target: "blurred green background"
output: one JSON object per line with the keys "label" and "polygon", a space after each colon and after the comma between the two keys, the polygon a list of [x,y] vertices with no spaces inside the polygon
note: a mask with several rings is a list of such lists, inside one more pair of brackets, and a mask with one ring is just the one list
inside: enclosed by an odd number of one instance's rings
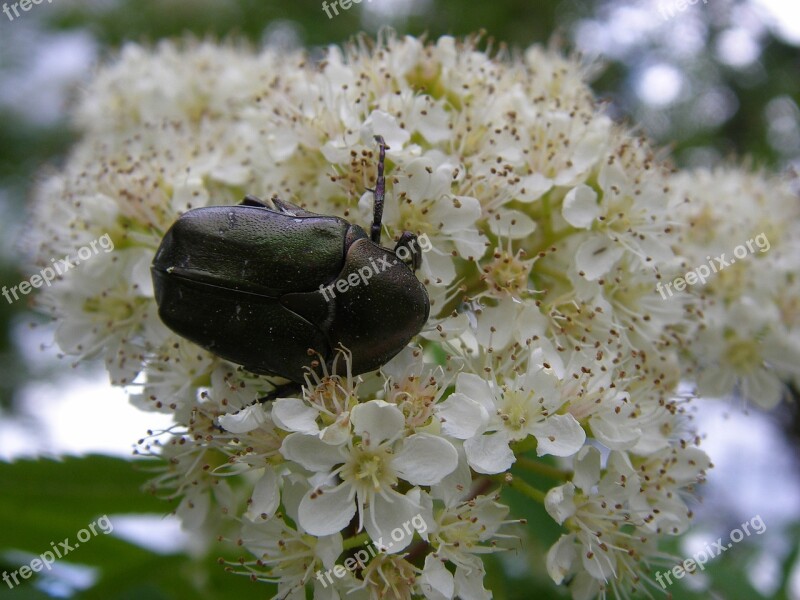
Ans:
{"label": "blurred green background", "polygon": [[[39,173],[59,166],[78,134],[67,119],[70,104],[97,64],[111,59],[124,42],[153,43],[162,38],[190,35],[218,39],[245,37],[257,45],[305,47],[317,57],[327,45],[345,42],[362,30],[372,34],[387,26],[415,35],[464,35],[484,29],[491,47],[547,44],[598,59],[594,88],[612,116],[642,129],[682,167],[710,166],[736,160],[778,171],[800,168],[800,3],[794,0],[686,0],[555,1],[545,0],[365,0],[329,19],[319,2],[262,0],[52,0],[12,19],[0,12],[0,285],[15,285],[24,275],[26,201]],[[0,461],[0,485],[0,570],[11,570],[48,548],[50,541],[73,535],[100,513],[164,515],[170,508],[138,491],[148,474],[130,469],[130,459],[90,456],[65,463],[19,457],[75,452],[54,442],[43,444],[42,405],[32,400],[54,394],[70,365],[55,358],[49,326],[22,301],[11,305],[0,299]],[[149,548],[105,535],[75,555],[74,561],[100,568],[94,571],[75,569],[27,582],[13,590],[0,583],[0,598],[205,598],[270,597],[268,590],[243,578],[226,575],[215,560],[226,548],[202,552],[190,540]],[[708,567],[706,581],[720,598],[798,598],[798,512],[780,513],[768,536],[743,543]],[[517,515],[530,519],[522,552],[490,557],[487,582],[497,598],[559,598],[566,594],[549,583],[541,558],[560,531],[539,506],[530,507],[512,493],[506,497]],[[699,509],[699,529],[716,538],[755,514],[750,505],[738,506],[731,490],[748,482],[729,478],[716,489],[713,511]],[[781,445],[763,451],[798,456],[798,410],[790,407],[761,418],[766,436],[776,436]],[[784,468],[794,471],[794,487],[758,490],[765,512],[777,493],[790,503],[797,498],[797,461]],[[671,589],[674,598],[708,598],[710,593],[682,585]],[[683,539],[667,550],[684,557],[692,541]],[[93,369],[84,367],[68,377],[98,379]],[[128,529],[149,531],[141,520]],[[87,410],[86,419],[102,419]],[[721,496],[730,504],[718,508]]]}

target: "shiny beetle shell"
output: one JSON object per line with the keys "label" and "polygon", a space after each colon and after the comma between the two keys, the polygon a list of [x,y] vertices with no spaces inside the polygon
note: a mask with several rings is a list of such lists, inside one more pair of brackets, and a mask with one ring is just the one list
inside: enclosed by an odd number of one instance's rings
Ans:
{"label": "shiny beetle shell", "polygon": [[[393,251],[380,245],[381,223],[385,191],[384,167],[386,144],[380,136],[375,136],[380,148],[370,236],[360,227],[338,217],[315,214],[275,198],[266,202],[248,195],[240,205],[197,208],[182,215],[166,233],[156,253],[151,269],[160,318],[170,329],[215,354],[258,374],[277,375],[302,384],[308,368],[322,361],[330,372],[336,363],[333,357],[341,346],[351,353],[350,372],[358,374],[377,369],[402,350],[426,323],[431,308],[426,290],[413,273],[422,261],[416,235],[404,231]],[[410,257],[411,268],[401,259]]]}
{"label": "shiny beetle shell", "polygon": [[[409,267],[390,250],[371,241],[362,228],[338,217],[316,215],[281,202],[278,209],[249,205],[197,208],[186,213],[166,232],[151,267],[160,318],[170,329],[217,355],[238,364],[255,373],[277,375],[302,383],[305,367],[320,356],[328,365],[340,343],[352,353],[351,369],[354,375],[376,369],[397,354],[424,327],[430,308],[426,290]],[[366,282],[358,273],[372,273]],[[351,286],[357,276],[359,283]]]}

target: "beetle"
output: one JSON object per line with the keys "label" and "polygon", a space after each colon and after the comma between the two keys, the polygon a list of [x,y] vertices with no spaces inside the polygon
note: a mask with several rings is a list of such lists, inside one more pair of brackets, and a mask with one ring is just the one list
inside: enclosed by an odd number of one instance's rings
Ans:
{"label": "beetle", "polygon": [[256,374],[280,376],[302,385],[308,368],[320,368],[320,358],[331,373],[336,366],[333,355],[341,345],[351,352],[351,372],[355,375],[377,369],[401,351],[427,322],[431,305],[425,288],[415,275],[421,261],[416,234],[404,231],[392,251],[380,244],[385,193],[384,162],[388,147],[381,136],[374,136],[380,148],[376,183],[373,190],[373,218],[369,238],[363,228],[339,217],[316,214],[274,197],[266,201],[249,195],[237,206],[207,206],[186,211],[166,232],[152,262],[151,272],[160,319],[173,331],[205,349]]}

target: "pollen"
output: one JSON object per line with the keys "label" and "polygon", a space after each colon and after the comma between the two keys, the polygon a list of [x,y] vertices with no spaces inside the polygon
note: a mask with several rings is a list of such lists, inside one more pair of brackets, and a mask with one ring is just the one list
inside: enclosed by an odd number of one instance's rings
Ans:
{"label": "pollen", "polygon": [[738,337],[734,337],[728,342],[725,354],[728,363],[741,373],[749,373],[759,368],[763,363],[760,347],[760,342],[755,339],[743,339]]}
{"label": "pollen", "polygon": [[528,280],[532,261],[523,260],[524,252],[520,250],[514,256],[507,251],[495,251],[493,260],[483,267],[482,279],[489,285],[489,293],[500,298],[509,296],[518,297],[528,289]]}
{"label": "pollen", "polygon": [[344,480],[352,482],[358,491],[367,493],[380,491],[394,486],[397,482],[397,477],[391,467],[391,453],[386,448],[368,449],[362,447],[354,449],[347,464],[343,468],[341,475]]}
{"label": "pollen", "polygon": [[510,390],[503,393],[503,400],[499,409],[498,414],[503,421],[505,428],[515,433],[522,432],[527,424],[531,421],[530,406],[531,408],[530,394],[525,392]]}

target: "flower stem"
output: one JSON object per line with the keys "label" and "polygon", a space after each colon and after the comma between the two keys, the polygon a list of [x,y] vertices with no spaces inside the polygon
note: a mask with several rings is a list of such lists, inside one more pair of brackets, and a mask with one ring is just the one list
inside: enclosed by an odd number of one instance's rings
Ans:
{"label": "flower stem", "polygon": [[510,473],[503,474],[491,476],[497,482],[508,486],[536,501],[544,504],[546,494],[540,490],[527,483],[521,478],[515,477]]}
{"label": "flower stem", "polygon": [[550,201],[550,194],[546,193],[541,197],[542,217],[543,217],[540,223],[540,226],[544,234],[545,239],[549,238],[552,232],[551,210]]}
{"label": "flower stem", "polygon": [[365,545],[370,539],[369,535],[366,531],[347,539],[343,541],[343,550],[346,551],[358,547]]}
{"label": "flower stem", "polygon": [[537,460],[522,456],[518,456],[515,465],[550,478],[561,480],[568,480],[572,477],[572,473],[552,466]]}

